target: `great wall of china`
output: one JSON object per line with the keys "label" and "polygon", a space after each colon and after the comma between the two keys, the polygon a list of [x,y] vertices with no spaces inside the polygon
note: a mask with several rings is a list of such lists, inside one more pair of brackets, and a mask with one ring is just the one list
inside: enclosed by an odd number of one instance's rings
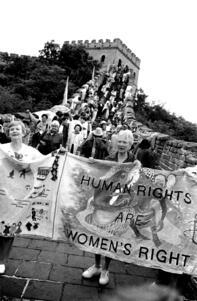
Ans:
{"label": "great wall of china", "polygon": [[102,39],[98,40],[98,42],[95,40],[90,41],[88,40],[82,41],[84,40],[72,41],[65,41],[64,43],[69,45],[73,45],[81,46],[88,50],[93,49],[100,49],[102,50],[107,49],[111,49],[115,48],[119,50],[121,52],[139,69],[140,67],[140,60],[120,39],[117,38],[112,41],[108,39],[105,40],[105,41]]}
{"label": "great wall of china", "polygon": [[[175,170],[181,168],[191,167],[197,165],[197,143],[193,142],[187,142],[182,140],[178,140],[165,134],[155,132],[155,133],[151,132],[152,140],[152,146],[158,157],[160,169],[171,170]],[[128,115],[130,119],[136,122],[135,118],[135,114],[133,110],[132,99],[133,98],[129,98],[125,100],[125,106],[129,111]],[[142,137],[147,138],[142,132]],[[139,128],[139,134],[140,132],[140,126]],[[142,127],[143,128],[143,124]]]}
{"label": "great wall of china", "polygon": [[[81,278],[81,274],[84,269],[93,263],[93,255],[75,248],[69,244],[61,241],[52,241],[47,239],[28,237],[16,237],[12,251],[7,264],[6,275],[1,276],[0,291],[0,300],[3,294],[15,298],[10,300],[43,300],[54,301],[73,300],[73,296],[77,296],[75,300],[103,300],[104,289],[98,288],[96,282],[88,282]],[[154,133],[152,140],[154,149],[159,157],[159,164],[162,169],[171,170],[197,165],[197,143],[181,141],[160,133]],[[110,267],[110,283],[107,289],[109,291],[120,285],[139,284],[147,282],[154,283],[157,278],[157,269],[150,269],[121,262],[113,261]],[[0,62],[6,61],[6,57],[12,58],[19,57],[29,57],[28,55],[20,56],[16,54],[9,54],[5,52],[0,52]],[[127,100],[127,104],[134,122],[135,122],[135,115],[132,108],[132,96]],[[85,41],[86,45],[97,48],[99,44],[94,40],[91,42]],[[104,75],[103,71],[96,77],[99,82]],[[84,42],[78,41],[73,41],[70,45],[78,45]],[[188,289],[188,285],[185,281],[184,288]],[[99,40],[101,45],[103,40]]]}
{"label": "great wall of china", "polygon": [[[106,39],[105,41],[102,39],[98,40],[98,43],[95,39],[91,41],[87,40],[84,41],[82,40],[65,41],[64,44],[66,44],[74,46],[79,46],[83,47],[88,50],[91,49],[102,49],[100,50],[107,49],[111,49],[115,48],[122,52],[128,59],[132,61],[135,66],[139,69],[140,67],[140,59],[118,38],[117,38],[112,41],[110,39]],[[32,56],[26,55],[20,55],[13,53],[8,54],[8,52],[0,52],[0,60],[4,60],[7,57],[13,58],[20,57],[31,57],[32,59]]]}
{"label": "great wall of china", "polygon": [[[160,167],[164,169],[172,170],[180,168],[184,168],[189,166],[193,166],[197,164],[197,143],[182,141],[177,140],[169,136],[160,133],[156,133],[154,137],[154,148],[159,157]],[[119,39],[117,38],[112,41],[108,39],[105,40],[101,39],[97,41],[96,40],[88,41],[90,40],[66,41],[63,43],[74,46],[80,46],[84,47],[88,51],[99,51],[100,55],[105,49],[111,51],[114,49],[118,49],[139,71],[140,65],[140,59]],[[26,55],[19,55],[14,53],[0,52],[0,62],[2,63],[6,62],[6,59],[10,59],[18,57],[28,58],[33,57]],[[128,103],[131,103],[131,99],[127,99]],[[135,83],[137,86],[137,77]]]}

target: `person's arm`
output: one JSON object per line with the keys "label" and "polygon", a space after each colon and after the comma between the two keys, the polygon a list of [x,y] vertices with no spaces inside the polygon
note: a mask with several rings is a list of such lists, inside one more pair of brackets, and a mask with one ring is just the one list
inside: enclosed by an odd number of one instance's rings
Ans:
{"label": "person's arm", "polygon": [[30,120],[35,123],[38,123],[40,119],[35,117],[30,111],[31,110],[26,110],[26,111],[29,115]]}
{"label": "person's arm", "polygon": [[39,142],[36,148],[40,151],[44,149],[46,149],[47,141],[47,137],[46,136],[47,132],[45,131],[40,137]]}

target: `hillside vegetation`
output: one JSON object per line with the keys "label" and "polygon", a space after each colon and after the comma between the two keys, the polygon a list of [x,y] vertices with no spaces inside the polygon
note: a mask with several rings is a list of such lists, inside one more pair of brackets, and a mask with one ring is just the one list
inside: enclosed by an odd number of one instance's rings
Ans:
{"label": "hillside vegetation", "polygon": [[89,55],[82,47],[75,47],[65,44],[61,47],[53,41],[46,43],[44,47],[40,52],[39,58],[24,56],[15,57],[5,56],[0,64],[0,100],[1,108],[0,113],[12,113],[29,109],[33,111],[49,108],[60,103],[63,98],[64,91],[67,77],[69,76],[69,97],[82,85],[91,79],[93,67],[95,66],[96,70],[99,68],[99,64],[94,60]]}
{"label": "hillside vegetation", "polygon": [[[94,60],[88,54],[83,47],[69,45],[65,44],[61,47],[52,40],[46,43],[40,53],[39,57],[30,57],[24,56],[12,57],[5,55],[0,63],[0,114],[8,113],[23,112],[27,109],[34,111],[47,109],[62,102],[67,76],[69,76],[69,86],[68,97],[70,97],[78,88],[91,79],[93,67],[98,71],[100,66],[98,62]],[[177,117],[175,114],[171,114],[160,105],[151,105],[146,102],[146,94],[141,90],[135,98],[134,108],[136,119],[155,131],[160,132],[181,140],[197,142],[197,126],[181,117]]]}
{"label": "hillside vegetation", "polygon": [[162,105],[152,105],[145,101],[147,97],[142,89],[137,95],[135,99],[134,106],[135,115],[137,120],[146,125],[153,130],[173,137],[177,139],[182,140],[193,142],[197,142],[197,128],[196,124],[190,123],[192,122],[187,121],[182,117],[178,117],[174,114],[169,113],[166,109],[164,109]]}

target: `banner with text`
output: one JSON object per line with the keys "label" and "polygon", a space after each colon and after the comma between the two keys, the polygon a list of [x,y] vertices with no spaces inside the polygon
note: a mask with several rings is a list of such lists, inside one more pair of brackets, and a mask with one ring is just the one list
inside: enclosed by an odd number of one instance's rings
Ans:
{"label": "banner with text", "polygon": [[101,254],[119,260],[149,267],[159,268],[177,273],[185,273],[197,275],[197,176],[195,167],[173,171],[154,170],[141,167],[139,162],[119,164],[115,162],[96,160],[89,160],[69,153],[65,155],[47,156],[42,161],[24,164],[1,153],[0,166],[0,234],[5,236],[22,234],[39,235],[53,239],[62,240],[68,240],[81,249],[89,252]]}

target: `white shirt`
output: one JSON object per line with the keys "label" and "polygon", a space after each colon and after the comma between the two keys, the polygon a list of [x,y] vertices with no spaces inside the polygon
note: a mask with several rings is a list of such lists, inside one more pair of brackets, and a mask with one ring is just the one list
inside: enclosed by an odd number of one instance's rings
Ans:
{"label": "white shirt", "polygon": [[73,134],[72,132],[69,140],[68,143],[68,150],[70,151],[73,143],[74,148],[73,149],[73,154],[76,154],[78,148],[81,144],[83,141],[84,140],[81,131],[79,134],[75,134],[75,132],[73,132]]}
{"label": "white shirt", "polygon": [[18,151],[14,151],[14,150],[11,145],[11,143],[8,143],[4,144],[0,144],[0,149],[4,152],[10,157],[24,163],[26,162],[30,163],[30,161],[33,161],[41,159],[44,157],[38,150],[28,145],[25,145],[23,142],[21,149]]}

